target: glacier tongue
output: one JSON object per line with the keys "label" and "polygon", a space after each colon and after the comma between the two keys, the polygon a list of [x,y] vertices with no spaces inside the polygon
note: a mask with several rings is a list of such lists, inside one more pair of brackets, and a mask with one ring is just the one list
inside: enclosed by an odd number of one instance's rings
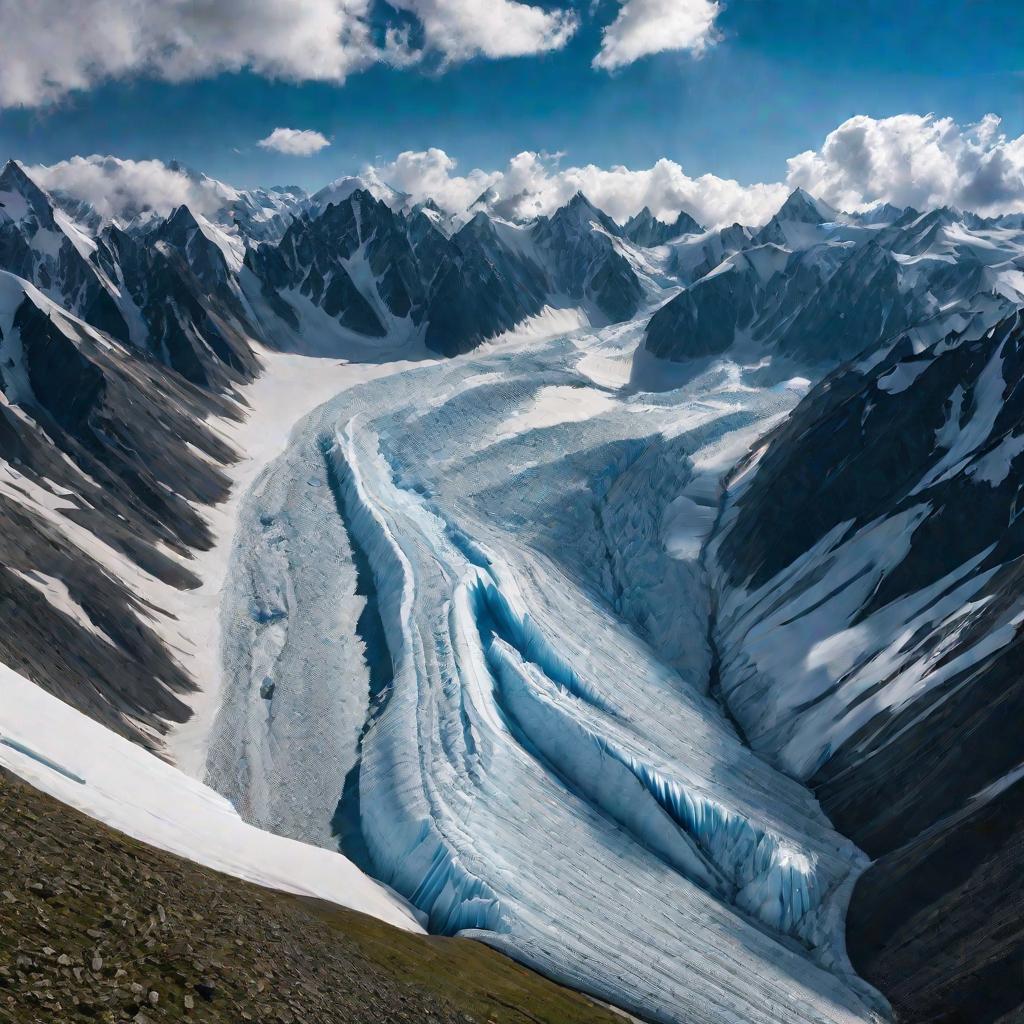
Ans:
{"label": "glacier tongue", "polygon": [[[312,414],[244,502],[224,614],[225,692],[206,777],[254,821],[327,846],[335,843],[427,914],[432,931],[477,936],[556,979],[659,1021],[765,1022],[874,1020],[885,1014],[884,1002],[848,968],[842,936],[843,907],[864,855],[831,829],[809,792],[750,753],[708,695],[707,584],[696,551],[714,516],[681,508],[677,498],[711,509],[716,480],[729,455],[797,401],[795,388],[759,384],[766,372],[719,363],[673,391],[654,394],[596,384],[577,368],[594,350],[636,344],[636,332],[617,330],[491,350],[350,389]],[[577,417],[574,391],[593,415]]]}

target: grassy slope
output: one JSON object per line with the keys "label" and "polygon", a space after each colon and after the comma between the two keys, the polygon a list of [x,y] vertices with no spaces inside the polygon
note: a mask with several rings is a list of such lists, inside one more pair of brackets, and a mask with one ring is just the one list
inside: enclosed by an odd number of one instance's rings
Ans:
{"label": "grassy slope", "polygon": [[0,771],[0,1020],[6,1024],[188,1020],[234,1024],[252,1020],[293,1024],[404,1022],[420,1024],[584,1024],[622,1024],[622,1018],[578,994],[559,987],[475,941],[409,935],[360,914],[269,891],[213,872],[136,842],[84,816]]}

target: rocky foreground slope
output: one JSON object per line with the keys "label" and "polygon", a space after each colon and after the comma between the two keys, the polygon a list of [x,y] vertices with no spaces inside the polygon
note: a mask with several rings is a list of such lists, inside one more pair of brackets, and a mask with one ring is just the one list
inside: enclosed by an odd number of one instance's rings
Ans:
{"label": "rocky foreground slope", "polygon": [[262,1021],[289,1024],[612,1024],[623,1019],[580,995],[558,987],[476,942],[411,936],[362,915],[276,893],[231,879],[132,841],[0,772],[0,994],[0,1020],[6,1024],[191,1021],[216,1024]]}

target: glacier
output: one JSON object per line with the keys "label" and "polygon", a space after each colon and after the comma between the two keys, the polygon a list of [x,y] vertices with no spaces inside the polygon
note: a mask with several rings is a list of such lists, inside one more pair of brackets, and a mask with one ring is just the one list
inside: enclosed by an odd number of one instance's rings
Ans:
{"label": "glacier", "polygon": [[221,611],[222,696],[206,763],[206,781],[258,827],[340,851],[415,905],[436,933],[477,937],[561,982],[655,1021],[869,1021],[888,1017],[884,999],[856,976],[845,957],[844,908],[867,857],[832,828],[809,791],[750,752],[725,713],[711,684],[717,657],[709,624],[713,601],[702,553],[719,508],[721,477],[758,437],[792,409],[808,385],[793,364],[712,360],[659,391],[641,389],[630,372],[643,329],[641,322],[490,345],[444,363],[428,361],[347,388],[305,418],[242,501]]}

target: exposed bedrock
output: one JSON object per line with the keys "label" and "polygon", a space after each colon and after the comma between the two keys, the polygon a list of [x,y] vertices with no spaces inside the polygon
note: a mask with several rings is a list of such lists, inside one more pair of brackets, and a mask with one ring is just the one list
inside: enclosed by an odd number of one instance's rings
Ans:
{"label": "exposed bedrock", "polygon": [[923,347],[918,337],[902,336],[819,384],[735,482],[712,559],[718,592],[722,693],[756,750],[814,789],[834,824],[876,860],[855,889],[849,919],[849,941],[856,965],[891,998],[900,1019],[996,1021],[1021,1013],[1022,885],[1010,867],[1020,857],[1024,750],[1018,726],[1024,709],[1021,576],[1024,521],[1020,520],[1024,328],[1019,312],[990,328],[982,318]]}

